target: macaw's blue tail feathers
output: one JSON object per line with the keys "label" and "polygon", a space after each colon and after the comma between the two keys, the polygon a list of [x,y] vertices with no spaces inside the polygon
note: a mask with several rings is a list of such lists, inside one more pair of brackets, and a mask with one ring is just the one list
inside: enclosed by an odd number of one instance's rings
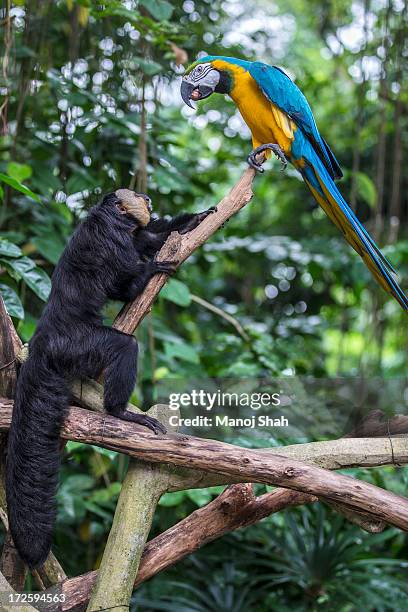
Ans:
{"label": "macaw's blue tail feathers", "polygon": [[329,158],[333,171],[333,178],[336,179],[340,179],[343,177],[343,173],[337,160],[333,152],[325,140],[321,136],[321,139],[325,148],[327,154]]}
{"label": "macaw's blue tail feathers", "polygon": [[404,310],[408,312],[408,297],[399,285],[396,272],[389,261],[385,257],[344,199],[318,155],[313,151],[308,157],[306,164],[301,170],[304,179],[314,197],[329,217],[343,234],[345,238],[354,249],[361,257],[372,274],[379,284],[398,301]]}

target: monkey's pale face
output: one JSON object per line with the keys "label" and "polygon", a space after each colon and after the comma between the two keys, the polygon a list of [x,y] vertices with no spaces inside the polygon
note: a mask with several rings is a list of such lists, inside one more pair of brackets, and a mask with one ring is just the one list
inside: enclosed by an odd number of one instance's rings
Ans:
{"label": "monkey's pale face", "polygon": [[143,227],[149,223],[152,209],[151,198],[145,194],[140,194],[128,189],[119,189],[114,193],[120,202],[116,205],[121,214],[127,214],[131,216]]}

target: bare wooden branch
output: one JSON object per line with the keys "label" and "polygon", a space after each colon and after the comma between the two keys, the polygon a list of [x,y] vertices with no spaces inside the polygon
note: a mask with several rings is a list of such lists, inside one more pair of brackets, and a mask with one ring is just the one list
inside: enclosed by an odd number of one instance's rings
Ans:
{"label": "bare wooden branch", "polygon": [[[158,573],[168,568],[206,544],[229,532],[255,523],[272,514],[291,507],[317,501],[317,497],[282,488],[255,498],[251,484],[237,484],[229,487],[213,501],[192,513],[186,518],[152,540],[145,547],[134,587],[138,586]],[[93,571],[66,581],[62,586],[62,592],[65,596],[64,612],[78,612],[84,608],[97,578],[97,572]]]}
{"label": "bare wooden branch", "polygon": [[[179,265],[183,262],[226,222],[229,218],[235,214],[252,199],[252,183],[256,173],[252,168],[248,168],[230,192],[220,201],[215,212],[207,217],[197,228],[187,234],[182,236],[176,232],[172,233],[157,256],[158,261],[167,260],[177,261]],[[132,303],[125,306],[119,314],[115,322],[114,327],[131,335],[140,322],[149,311],[157,295],[167,280],[167,275],[161,274],[153,277],[142,294],[135,299]]]}
{"label": "bare wooden branch", "polygon": [[6,310],[2,297],[0,296],[0,394],[7,397],[13,397],[16,383],[16,365],[15,360],[16,354],[20,351],[22,344],[16,332],[10,317]]}
{"label": "bare wooden branch", "polygon": [[266,517],[283,509],[306,503],[317,501],[316,497],[307,494],[281,489],[258,497],[254,496],[252,484],[237,484],[229,487],[214,500],[204,507],[197,510],[168,530],[158,536],[148,543],[143,554],[141,566],[135,584],[137,586],[161,571],[167,568],[204,545],[231,531],[248,526]]}
{"label": "bare wooden branch", "polygon": [[191,300],[202,306],[213,313],[222,318],[232,325],[240,336],[242,337],[245,342],[249,341],[249,337],[248,335],[238,320],[227,312],[204,299],[196,295],[191,294]]}
{"label": "bare wooden branch", "polygon": [[398,414],[390,418],[381,410],[372,410],[351,430],[344,437],[358,438],[361,437],[373,437],[408,433],[408,417],[402,414]]}
{"label": "bare wooden branch", "polygon": [[[211,541],[230,531],[253,524],[271,514],[293,506],[316,501],[315,497],[302,493],[282,489],[257,497],[253,495],[251,484],[238,484],[227,488],[224,492],[206,506],[197,510],[168,530],[146,544],[135,583],[135,587],[162,571]],[[65,596],[64,612],[78,612],[84,608],[97,578],[97,572],[93,571],[66,581],[62,585],[62,592]]]}
{"label": "bare wooden branch", "polygon": [[58,560],[52,552],[50,552],[45,562],[42,566],[38,568],[37,572],[38,576],[45,588],[46,588],[59,583],[67,579],[65,572],[60,564]]}
{"label": "bare wooden branch", "polygon": [[341,514],[349,521],[364,530],[370,533],[381,533],[387,526],[385,522],[375,518],[370,514],[356,509],[350,510],[347,506],[331,501],[329,502],[325,501],[332,509]]}
{"label": "bare wooden branch", "polygon": [[[367,483],[350,477],[330,472],[326,470],[283,455],[259,450],[245,449],[214,440],[201,439],[191,436],[170,434],[161,436],[155,436],[142,427],[128,423],[107,415],[100,415],[73,406],[69,411],[62,430],[62,437],[80,442],[98,444],[112,450],[120,451],[126,449],[127,454],[145,461],[164,463],[218,473],[226,477],[236,477],[243,481],[258,482],[280,486],[301,491],[369,513],[379,519],[404,530],[408,530],[408,500]],[[12,406],[10,401],[2,400],[0,404],[0,430],[6,430],[10,423]]]}

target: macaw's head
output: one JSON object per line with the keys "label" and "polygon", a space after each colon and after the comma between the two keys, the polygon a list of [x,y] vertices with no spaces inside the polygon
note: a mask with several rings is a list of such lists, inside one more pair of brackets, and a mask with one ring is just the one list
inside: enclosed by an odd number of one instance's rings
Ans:
{"label": "macaw's head", "polygon": [[224,58],[212,56],[208,56],[202,58],[191,65],[186,71],[182,79],[181,88],[181,95],[183,100],[189,107],[194,108],[190,100],[196,101],[204,99],[210,96],[213,92],[228,94],[231,90],[233,82],[233,74],[226,60],[231,58]]}

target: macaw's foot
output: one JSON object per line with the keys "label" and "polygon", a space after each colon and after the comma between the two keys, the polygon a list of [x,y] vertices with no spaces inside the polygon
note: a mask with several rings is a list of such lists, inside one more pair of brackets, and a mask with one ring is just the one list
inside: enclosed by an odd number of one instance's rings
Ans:
{"label": "macaw's foot", "polygon": [[146,427],[151,430],[157,435],[166,433],[166,428],[156,419],[145,414],[135,413],[125,409],[114,412],[115,416],[123,420],[139,424]]}
{"label": "macaw's foot", "polygon": [[267,150],[271,150],[275,155],[283,164],[282,169],[286,169],[288,163],[284,153],[281,148],[278,144],[271,143],[267,143],[257,147],[251,151],[247,158],[248,164],[258,172],[263,173],[264,169],[263,170],[262,165],[264,158],[260,163],[257,159],[258,155],[262,153]]}

